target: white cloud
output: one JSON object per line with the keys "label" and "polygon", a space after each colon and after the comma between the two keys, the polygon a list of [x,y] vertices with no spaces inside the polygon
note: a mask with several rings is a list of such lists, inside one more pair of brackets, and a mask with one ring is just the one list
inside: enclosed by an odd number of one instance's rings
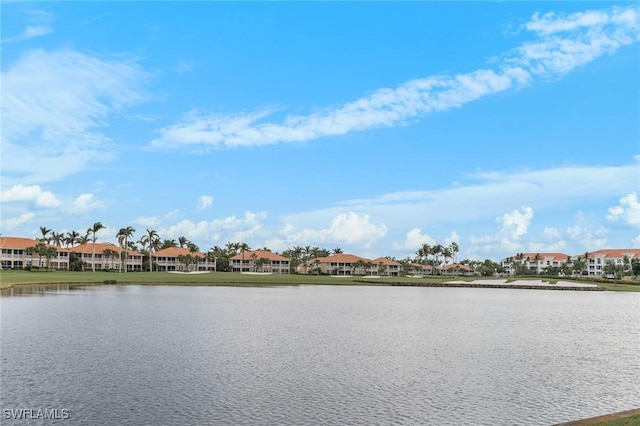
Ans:
{"label": "white cloud", "polygon": [[407,232],[405,240],[401,242],[393,242],[391,247],[395,250],[408,250],[415,251],[424,244],[434,245],[436,242],[434,238],[427,234],[423,234],[420,228],[413,228]]}
{"label": "white cloud", "polygon": [[205,245],[214,243],[224,239],[224,241],[248,241],[262,236],[264,223],[267,216],[267,212],[246,212],[242,217],[230,216],[209,221],[201,221],[197,222],[187,219],[178,220],[176,211],[162,217],[137,217],[136,222],[150,228],[156,228],[162,238],[175,239],[184,236],[200,245],[202,249]]}
{"label": "white cloud", "polygon": [[354,212],[339,213],[332,219],[329,227],[321,229],[307,228],[291,233],[287,237],[287,241],[291,244],[309,244],[326,243],[333,244],[337,243],[344,244],[359,244],[369,248],[376,241],[385,236],[387,232],[387,228],[385,224],[375,224],[370,222],[370,217],[366,214],[360,215]]}
{"label": "white cloud", "polygon": [[[283,218],[284,222],[303,228],[308,223],[318,223],[329,220],[338,214],[351,211],[384,219],[385,224],[393,229],[406,229],[407,223],[425,230],[453,223],[467,223],[492,219],[519,205],[527,205],[539,212],[555,210],[560,203],[570,202],[574,204],[607,200],[623,191],[632,191],[637,188],[637,157],[634,162],[626,165],[602,167],[598,166],[588,167],[569,166],[539,170],[508,172],[493,172],[472,174],[456,186],[429,191],[412,191],[388,193],[374,198],[349,200],[327,208],[287,215]],[[464,200],[473,200],[473,208],[466,208]]]}
{"label": "white cloud", "polygon": [[6,71],[2,73],[3,95],[0,100],[3,120],[2,139],[2,172],[20,176],[23,181],[53,181],[82,170],[91,162],[109,160],[112,156],[109,148],[111,140],[96,129],[106,125],[111,115],[145,99],[141,86],[149,76],[135,63],[123,61],[105,60],[72,50],[48,51],[39,49],[29,51],[12,64],[7,64]]}
{"label": "white cloud", "polygon": [[531,20],[523,26],[528,30],[536,32],[544,36],[551,35],[560,32],[568,32],[586,28],[601,28],[606,25],[624,26],[632,27],[638,24],[638,12],[637,8],[624,8],[614,7],[609,11],[599,11],[595,10],[568,14],[558,14],[551,12],[542,15],[539,13],[534,14]]}
{"label": "white cloud", "polygon": [[528,251],[533,253],[554,252],[562,252],[567,246],[567,242],[564,240],[559,240],[553,243],[535,242],[530,242],[528,247],[529,247]]}
{"label": "white cloud", "polygon": [[2,228],[8,230],[12,230],[20,226],[30,222],[34,218],[34,214],[30,212],[26,212],[17,217],[13,218],[9,218],[2,221]]}
{"label": "white cloud", "polygon": [[566,228],[566,232],[569,239],[579,243],[581,249],[589,251],[605,248],[607,242],[606,236],[607,230],[597,223],[581,211],[576,214],[575,221],[575,225]]}
{"label": "white cloud", "polygon": [[40,186],[37,185],[27,186],[21,184],[17,184],[7,190],[0,193],[0,201],[5,202],[32,202],[39,207],[58,207],[60,203],[56,196],[51,192],[42,190]]}
{"label": "white cloud", "polygon": [[619,200],[619,205],[609,208],[607,218],[610,221],[617,221],[619,220],[633,226],[640,226],[640,203],[638,199],[638,195],[634,192],[626,195]]}
{"label": "white cloud", "polygon": [[519,209],[516,209],[511,212],[506,213],[494,219],[499,226],[495,235],[473,236],[470,237],[471,247],[469,251],[475,255],[481,254],[506,253],[513,253],[522,250],[523,246],[522,237],[527,234],[528,228],[534,216],[534,212],[532,208],[528,206],[523,206]]}
{"label": "white cloud", "polygon": [[507,232],[512,239],[516,239],[527,233],[527,230],[530,223],[534,216],[533,208],[524,206],[519,210],[514,210],[513,212],[504,214],[503,216],[496,219],[496,220],[501,226],[502,230]]}
{"label": "white cloud", "polygon": [[152,147],[166,149],[178,149],[183,146],[217,148],[308,141],[323,137],[342,135],[352,132],[403,124],[409,119],[462,106],[477,99],[531,83],[536,77],[547,78],[558,77],[607,53],[612,53],[620,47],[640,40],[640,7],[633,6],[623,9],[615,7],[607,10],[568,15],[553,14],[535,15],[523,28],[540,36],[538,41],[526,43],[507,52],[495,69],[480,69],[472,72],[450,76],[442,75],[413,80],[394,88],[383,88],[337,108],[300,116],[287,115],[282,124],[268,121],[271,110],[234,114],[208,114],[195,110],[189,111],[179,123],[160,129],[160,137],[151,142]]}
{"label": "white cloud", "polygon": [[89,193],[85,193],[87,194],[82,194],[75,198],[71,206],[67,211],[68,213],[73,214],[81,214],[100,207],[103,206],[103,203],[95,199],[94,195]]}
{"label": "white cloud", "polygon": [[159,226],[164,223],[171,222],[177,220],[180,214],[180,210],[173,210],[161,217],[153,216],[147,216],[149,217],[141,216],[137,217],[132,223],[137,224],[147,228],[154,228]]}
{"label": "white cloud", "polygon": [[53,32],[53,28],[48,25],[28,25],[21,34],[7,39],[2,40],[2,43],[17,42],[26,40],[37,37],[43,36],[49,34]]}
{"label": "white cloud", "polygon": [[207,195],[204,195],[200,196],[197,202],[197,209],[200,210],[204,210],[211,207],[213,202],[213,197]]}
{"label": "white cloud", "polygon": [[[331,218],[329,226],[324,228],[311,226],[315,221],[304,226],[287,223],[277,231],[265,234],[265,245],[280,251],[296,245],[356,245],[362,248],[369,248],[387,234],[387,226],[382,223],[377,224],[371,222],[369,215],[365,214],[360,215],[354,212],[347,212],[338,214]],[[268,235],[276,235],[271,237]]]}

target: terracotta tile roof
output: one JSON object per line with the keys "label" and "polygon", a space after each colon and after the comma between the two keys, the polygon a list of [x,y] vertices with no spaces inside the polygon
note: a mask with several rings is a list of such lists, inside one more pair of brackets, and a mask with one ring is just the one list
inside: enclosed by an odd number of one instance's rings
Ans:
{"label": "terracotta tile roof", "polygon": [[425,265],[418,263],[411,263],[411,266],[415,269],[424,269],[428,270],[432,269],[432,266],[430,265]]}
{"label": "terracotta tile roof", "polygon": [[[336,254],[325,257],[321,257],[317,258],[321,263],[355,263],[361,260],[366,262],[370,261],[369,259],[350,254],[340,253],[342,254]],[[311,263],[315,261],[315,259],[311,259]]]}
{"label": "terracotta tile roof", "polygon": [[239,260],[244,258],[244,260],[251,260],[254,258],[252,257],[255,253],[255,259],[257,260],[263,258],[268,259],[272,261],[290,261],[290,259],[286,257],[270,251],[266,250],[254,250],[252,251],[244,251],[244,257],[242,253],[241,253],[234,256],[229,259],[232,260]]}
{"label": "terracotta tile roof", "polygon": [[163,249],[153,253],[153,257],[174,257],[176,258],[181,255],[194,255],[198,257],[206,257],[206,254],[199,251],[192,253],[188,248],[180,247],[168,247],[170,248]]}
{"label": "terracotta tile roof", "polygon": [[[27,248],[32,247],[38,244],[38,240],[29,238],[15,237],[0,237],[0,248],[5,249],[21,249],[23,250]],[[48,247],[53,247],[60,251],[70,251],[70,249],[62,247],[58,247],[48,243],[44,243]]]}
{"label": "terracotta tile roof", "polygon": [[604,249],[590,252],[588,258],[602,257],[613,258],[621,258],[625,256],[625,255],[632,259],[635,258],[640,258],[640,249]]}
{"label": "terracotta tile roof", "polygon": [[466,271],[472,271],[473,269],[467,265],[461,264],[449,264],[439,269],[444,270],[450,270],[454,269]]}
{"label": "terracotta tile roof", "polygon": [[[103,243],[95,242],[95,253],[100,254],[107,249],[112,250],[116,252],[125,251],[116,245],[111,243]],[[82,244],[77,246],[71,247],[68,250],[75,253],[93,253],[93,247],[94,243],[90,242],[91,243]],[[140,255],[142,254],[131,250],[126,250],[129,256],[134,255]]]}
{"label": "terracotta tile roof", "polygon": [[400,266],[400,263],[384,257],[380,257],[373,260],[372,261],[373,265],[377,265],[381,263],[388,266]]}

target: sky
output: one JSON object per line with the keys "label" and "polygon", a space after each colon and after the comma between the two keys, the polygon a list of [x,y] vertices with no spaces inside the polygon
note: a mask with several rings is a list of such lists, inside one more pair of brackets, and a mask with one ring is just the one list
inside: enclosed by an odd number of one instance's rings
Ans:
{"label": "sky", "polygon": [[633,2],[30,2],[1,2],[1,137],[0,232],[2,236],[39,237],[41,225],[58,232],[85,231],[98,221],[107,227],[98,233],[98,241],[112,241],[120,228],[133,226],[136,241],[152,228],[165,240],[186,236],[204,251],[233,240],[279,252],[295,246],[316,246],[370,258],[412,256],[422,244],[460,245],[459,259],[499,260],[520,252],[558,252],[574,255],[603,248],[640,248],[640,6]]}

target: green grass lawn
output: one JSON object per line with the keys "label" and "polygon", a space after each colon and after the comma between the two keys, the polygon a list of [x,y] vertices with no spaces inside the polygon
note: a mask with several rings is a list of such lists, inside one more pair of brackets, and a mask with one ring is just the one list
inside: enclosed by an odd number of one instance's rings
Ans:
{"label": "green grass lawn", "polygon": [[164,272],[135,272],[123,273],[96,271],[77,272],[63,271],[12,271],[2,270],[0,274],[0,288],[7,288],[14,285],[29,284],[88,283],[100,284],[110,280],[120,284],[156,284],[189,285],[296,285],[304,284],[315,285],[325,284],[340,285],[383,285],[395,282],[411,282],[422,281],[439,282],[452,280],[452,277],[415,278],[395,277],[376,278],[356,276],[335,277],[322,275],[282,275],[278,274],[266,275],[252,275],[235,273],[215,272],[204,274],[175,274]]}
{"label": "green grass lawn", "polygon": [[[43,271],[2,270],[0,274],[0,288],[7,288],[15,285],[38,284],[67,284],[71,283],[100,284],[107,282],[122,284],[154,284],[177,285],[250,285],[254,286],[297,285],[388,285],[392,283],[431,283],[458,280],[471,281],[481,279],[477,277],[430,277],[426,278],[392,277],[377,278],[354,276],[335,277],[322,275],[252,275],[235,273],[215,272],[204,274],[175,274],[164,272],[135,272],[123,273],[98,271],[94,272]],[[609,283],[596,283],[608,290],[621,291],[640,291],[640,285],[626,283],[620,284]]]}

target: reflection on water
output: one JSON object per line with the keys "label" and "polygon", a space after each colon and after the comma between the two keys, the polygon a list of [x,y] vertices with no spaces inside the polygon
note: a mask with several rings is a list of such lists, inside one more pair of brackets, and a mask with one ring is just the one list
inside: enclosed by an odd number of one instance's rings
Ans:
{"label": "reflection on water", "polygon": [[95,289],[95,285],[89,284],[48,284],[46,285],[21,285],[10,288],[4,289],[0,291],[0,296],[28,296],[64,294],[74,291],[83,291]]}
{"label": "reflection on water", "polygon": [[[63,286],[51,294],[45,289],[42,297],[8,297],[0,299],[1,375],[0,409],[27,408],[69,409],[70,418],[60,422],[65,425],[289,425],[382,424],[457,425],[546,425],[640,407],[640,308],[640,293],[590,292],[546,292],[537,290],[314,286],[266,288],[136,286],[100,286],[77,289]],[[5,424],[40,424],[32,421],[12,423]]]}

